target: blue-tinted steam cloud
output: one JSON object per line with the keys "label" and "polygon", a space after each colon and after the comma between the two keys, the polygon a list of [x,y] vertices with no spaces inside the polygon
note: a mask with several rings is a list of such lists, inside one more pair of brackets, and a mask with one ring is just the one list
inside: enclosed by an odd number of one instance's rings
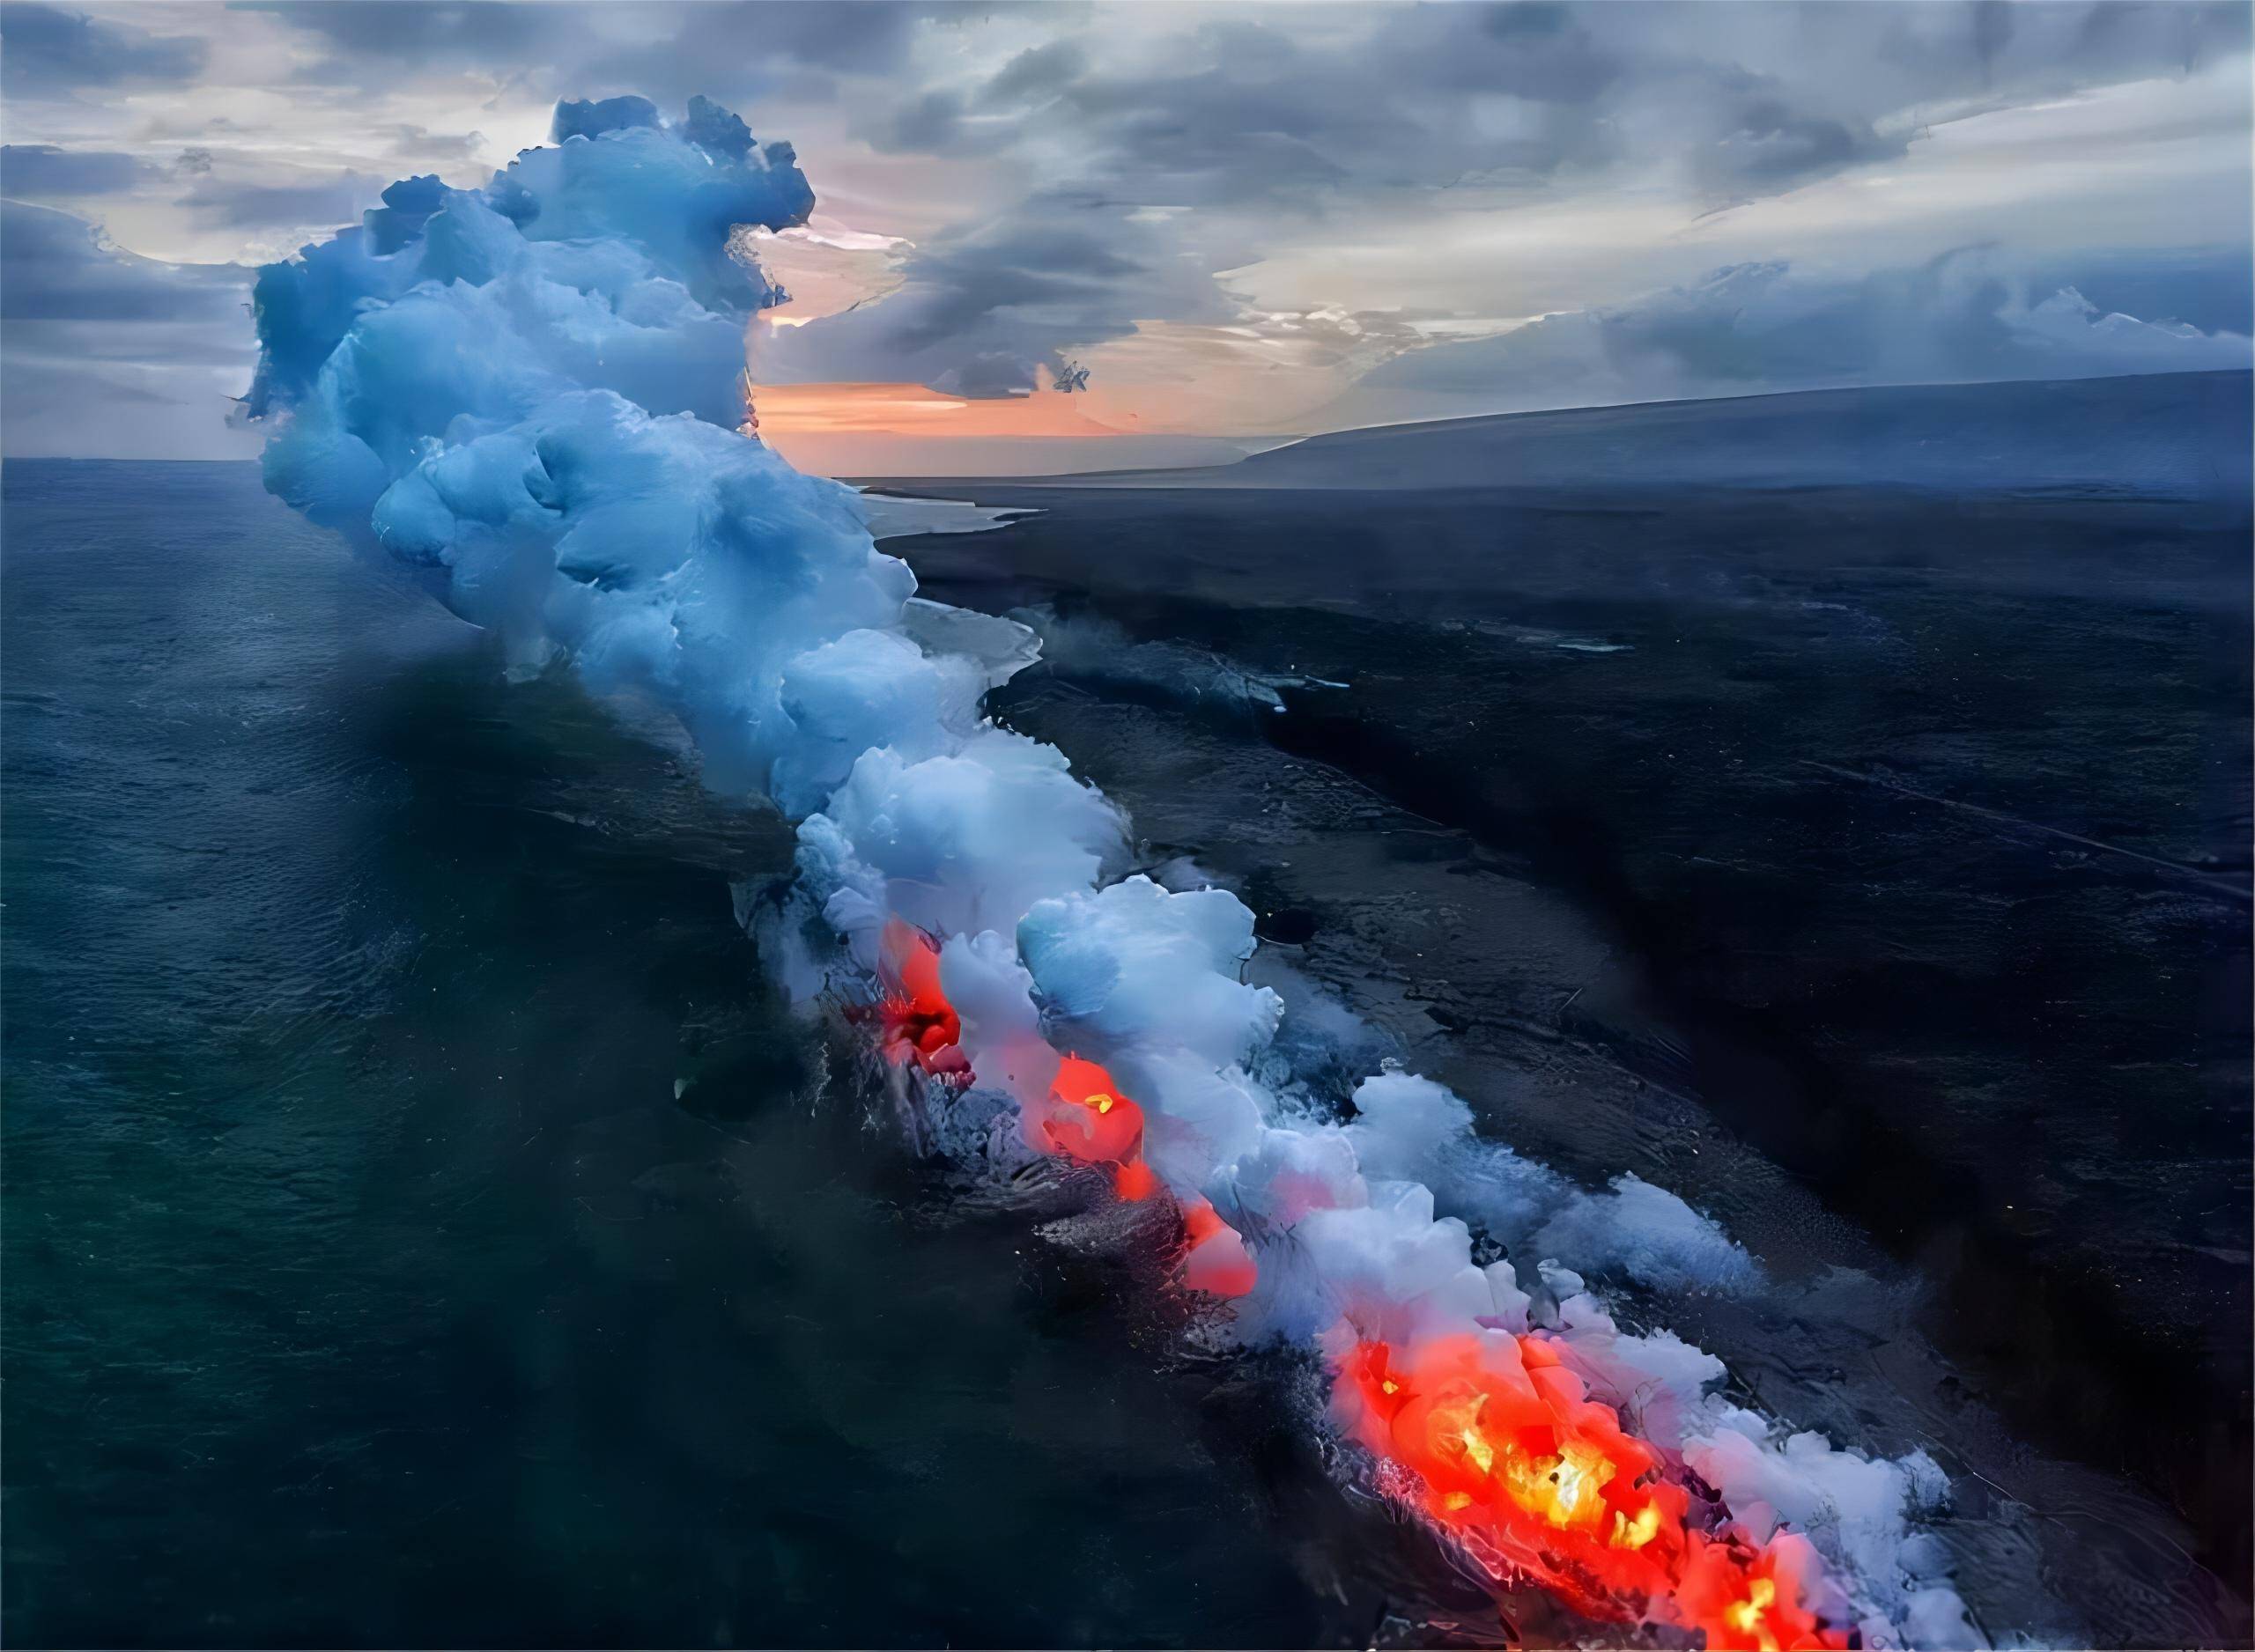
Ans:
{"label": "blue-tinted steam cloud", "polygon": [[[737,227],[803,220],[813,195],[787,145],[758,145],[736,116],[699,99],[672,125],[639,98],[560,106],[553,146],[529,151],[477,190],[405,180],[356,227],[262,273],[255,295],[262,356],[249,408],[271,425],[268,484],[299,508],[434,575],[455,611],[499,632],[522,668],[566,657],[593,689],[654,696],[693,733],[713,785],[765,796],[801,822],[796,890],[769,939],[800,990],[864,992],[895,919],[929,933],[976,1089],[935,1104],[1022,1125],[961,1138],[1001,1163],[1034,1150],[1065,1051],[1105,1063],[1146,1115],[1145,1162],[1185,1209],[1212,1205],[1256,1254],[1260,1283],[1238,1305],[1239,1334],[1307,1339],[1340,1324],[1413,1348],[1424,1336],[1506,1337],[1545,1325],[1595,1394],[1640,1408],[1654,1442],[1719,1489],[1757,1541],[1781,1520],[1811,1535],[1834,1567],[1817,1607],[1878,1643],[1971,1640],[1955,1597],[1904,1544],[1907,1521],[1940,1487],[1930,1462],[1874,1460],[1782,1430],[1711,1395],[1720,1364],[1671,1337],[1624,1334],[1571,1268],[1610,1272],[1660,1288],[1756,1287],[1756,1263],[1678,1198],[1630,1176],[1594,1194],[1474,1135],[1465,1103],[1435,1083],[1396,1071],[1366,1078],[1345,1117],[1320,1104],[1283,1052],[1280,998],[1242,979],[1254,945],[1251,914],[1232,895],[1120,878],[1127,841],[1122,816],[1055,750],[986,720],[982,695],[1034,655],[1025,627],[919,601],[906,565],[876,550],[848,490],[799,474],[736,426],[745,325],[775,294],[730,248]],[[1472,1222],[1540,1266],[1473,1262]]]}

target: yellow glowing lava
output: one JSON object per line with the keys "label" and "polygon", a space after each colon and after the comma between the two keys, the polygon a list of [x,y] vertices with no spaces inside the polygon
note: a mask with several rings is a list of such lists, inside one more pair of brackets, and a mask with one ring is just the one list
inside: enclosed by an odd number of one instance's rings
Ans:
{"label": "yellow glowing lava", "polygon": [[1731,1627],[1737,1632],[1754,1637],[1757,1652],[1778,1652],[1778,1643],[1763,1625],[1762,1615],[1775,1603],[1777,1593],[1775,1582],[1769,1578],[1756,1577],[1749,1581],[1748,1599],[1726,1609],[1725,1616]]}
{"label": "yellow glowing lava", "polygon": [[1533,1457],[1515,1449],[1510,1453],[1504,1477],[1508,1493],[1519,1507],[1556,1528],[1593,1528],[1601,1523],[1605,1508],[1597,1493],[1615,1475],[1616,1466],[1600,1452],[1578,1441],[1567,1441],[1560,1456]]}
{"label": "yellow glowing lava", "polygon": [[1475,1428],[1467,1427],[1460,1433],[1459,1441],[1467,1457],[1470,1459],[1482,1474],[1491,1473],[1496,1455],[1493,1448]]}
{"label": "yellow glowing lava", "polygon": [[1631,1550],[1640,1549],[1653,1539],[1660,1529],[1660,1512],[1657,1503],[1648,1502],[1632,1521],[1619,1511],[1615,1512],[1612,1532],[1608,1540],[1612,1547]]}

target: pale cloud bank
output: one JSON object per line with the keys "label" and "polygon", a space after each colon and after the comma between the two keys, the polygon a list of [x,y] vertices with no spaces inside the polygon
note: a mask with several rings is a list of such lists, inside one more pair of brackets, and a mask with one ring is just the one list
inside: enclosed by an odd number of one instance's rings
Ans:
{"label": "pale cloud bank", "polygon": [[[278,255],[372,207],[380,181],[415,170],[469,182],[542,136],[557,98],[706,93],[746,112],[764,137],[791,139],[817,193],[819,234],[769,251],[806,300],[761,336],[755,369],[772,382],[910,381],[968,398],[1022,395],[1088,366],[1088,416],[1140,431],[1255,437],[1431,405],[1478,409],[1859,382],[2154,370],[2244,357],[2249,178],[2248,14],[2241,5],[2062,4],[1338,5],[529,4],[42,5],[0,4],[10,135],[0,192],[81,222],[66,240],[99,303],[145,286],[145,322],[103,339],[100,370],[61,375],[57,320],[9,327],[11,443],[83,431],[161,452],[226,449],[218,339],[240,313],[178,319],[181,291],[235,293],[235,267]],[[54,284],[56,233],[21,244],[41,266],[10,282]],[[2209,295],[2196,315],[2177,300],[2191,269]]]}

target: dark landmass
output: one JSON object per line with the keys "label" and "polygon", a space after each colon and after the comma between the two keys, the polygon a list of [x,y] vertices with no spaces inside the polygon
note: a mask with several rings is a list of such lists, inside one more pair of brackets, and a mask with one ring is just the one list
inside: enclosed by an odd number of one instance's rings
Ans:
{"label": "dark landmass", "polygon": [[[2053,381],[1837,390],[1519,414],[1338,431],[1205,468],[1118,472],[1060,480],[1089,486],[1431,490],[1481,488],[1621,491],[1771,489],[1867,484],[1948,493],[2057,492],[2074,497],[2245,500],[2249,490],[2251,374],[2227,372]],[[964,484],[929,482],[935,491]]]}
{"label": "dark landmass", "polygon": [[[1081,486],[935,483],[927,490],[1036,513],[992,535],[898,542],[933,596],[999,610],[1043,604],[1054,660],[1003,692],[1000,713],[1060,745],[1135,811],[1153,863],[1188,853],[1243,889],[1279,952],[1340,991],[1476,1101],[1498,1132],[1592,1178],[1631,1168],[1712,1211],[1784,1276],[1818,1282],[1841,1266],[1919,1282],[1917,1311],[1843,1341],[1762,1390],[1783,1412],[1889,1449],[1926,1439],[2047,1519],[2055,1589],[2099,1644],[2244,1639],[2249,1541],[2249,553],[2246,374],[1870,394],[1882,409],[1828,430],[1842,396],[1793,396],[1357,432],[1261,456],[1201,479],[1105,477]],[[2211,1578],[2155,1609],[2100,1533],[2085,1495],[1985,1434],[1993,1426],[2165,1499]],[[1739,1326],[1721,1309],[1674,1305],[1669,1320],[1753,1368],[1808,1326]],[[1503,485],[1462,485],[1468,452],[1571,456],[1511,471]],[[2015,468],[1965,457],[2016,406]],[[1755,428],[1776,439],[1760,458],[1716,464]],[[2107,428],[2139,432],[2121,465],[2100,439]],[[2211,1615],[2170,1618],[2207,1588]]]}

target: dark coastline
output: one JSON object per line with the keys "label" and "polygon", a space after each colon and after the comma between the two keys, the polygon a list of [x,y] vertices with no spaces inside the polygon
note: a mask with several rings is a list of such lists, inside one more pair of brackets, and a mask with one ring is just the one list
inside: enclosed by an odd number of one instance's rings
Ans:
{"label": "dark coastline", "polygon": [[[1598,940],[1596,975],[1545,974],[1549,938],[1459,924],[1442,957],[1420,949],[1394,1021],[1520,1141],[1593,1176],[1638,1142],[1638,1097],[1673,1093],[1933,1291],[1919,1324],[1957,1369],[1945,1378],[2048,1450],[2145,1486],[2179,1511],[2214,1576],[2244,1580],[2249,1566],[2249,520],[2241,497],[2103,498],[2096,488],[1955,493],[1882,485],[1675,489],[1255,487],[1250,476],[1191,488],[1158,476],[1055,485],[928,481],[885,485],[1033,513],[990,535],[897,542],[934,597],[1001,610],[1031,602],[1137,643],[1205,651],[1250,675],[1344,683],[1281,687],[1282,712],[1244,716],[1234,735],[1349,781],[1450,837],[1463,884],[1499,878],[1562,900]],[[1062,745],[1148,824],[1166,771],[1139,745],[1134,718],[1180,719],[1184,686],[1110,672],[1077,653],[1006,690],[1002,715]],[[1235,867],[1265,923],[1316,974],[1350,981],[1386,924],[1318,874],[1179,836],[1150,847]],[[1709,1146],[1623,1160],[1710,1207],[1741,1198]],[[1529,1103],[1564,1044],[1608,1070],[1610,1092]]]}

